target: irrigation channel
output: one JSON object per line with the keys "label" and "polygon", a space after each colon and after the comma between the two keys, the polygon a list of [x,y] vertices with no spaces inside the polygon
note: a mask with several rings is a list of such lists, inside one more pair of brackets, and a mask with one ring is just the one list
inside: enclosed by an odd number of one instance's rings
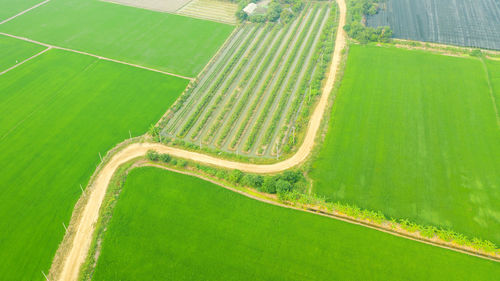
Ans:
{"label": "irrigation channel", "polygon": [[[334,51],[327,78],[318,103],[311,116],[303,142],[296,153],[291,157],[281,162],[263,165],[244,163],[220,159],[212,156],[155,143],[137,143],[131,144],[112,155],[110,159],[94,174],[93,179],[84,196],[79,199],[83,201],[83,206],[75,211],[63,242],[58,250],[56,257],[60,255],[59,262],[54,261],[50,276],[54,276],[56,280],[77,280],[80,268],[87,257],[101,206],[112,176],[119,166],[136,157],[144,156],[149,149],[154,149],[161,153],[168,153],[173,156],[192,160],[197,162],[255,173],[274,173],[283,171],[299,165],[305,161],[314,147],[316,135],[318,131],[332,91],[338,69],[346,42],[346,35],[343,29],[345,22],[346,8],[344,0],[337,0],[339,7],[340,14]],[[236,43],[246,39],[249,32],[247,28],[263,30],[260,26],[244,26],[226,46],[225,52],[231,52],[231,48],[240,45]],[[306,11],[303,16],[317,19],[318,9]],[[295,36],[297,32],[292,32],[288,29],[277,33],[288,37]],[[200,101],[199,98],[191,98],[185,101],[195,104]],[[295,23],[288,28],[305,25],[302,20]],[[259,34],[252,31],[252,40],[258,40]],[[282,40],[281,35],[269,37],[273,40]],[[274,47],[267,46],[264,52],[269,53]],[[200,85],[205,80],[212,80],[201,78]],[[212,71],[215,76],[219,71]],[[176,123],[183,123],[181,119]],[[253,71],[252,76],[257,74]]]}
{"label": "irrigation channel", "polygon": [[300,114],[302,101],[307,93],[300,89],[309,88],[321,58],[314,55],[331,11],[330,6],[325,3],[317,3],[306,7],[296,20],[286,25],[272,23],[264,24],[243,24],[220,52],[218,56],[200,77],[194,86],[188,90],[182,104],[172,108],[162,126],[161,136],[221,150],[256,157],[274,157],[282,151],[283,147],[295,134],[294,117]]}

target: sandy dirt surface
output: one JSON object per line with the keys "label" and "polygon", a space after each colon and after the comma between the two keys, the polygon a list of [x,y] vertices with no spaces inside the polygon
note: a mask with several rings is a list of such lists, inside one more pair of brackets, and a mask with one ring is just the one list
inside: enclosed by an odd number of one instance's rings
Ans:
{"label": "sandy dirt surface", "polygon": [[104,2],[109,2],[117,4],[129,6],[146,9],[163,12],[168,12],[173,13],[184,6],[192,0],[100,0]]}
{"label": "sandy dirt surface", "polygon": [[324,113],[327,108],[329,98],[333,88],[337,71],[342,57],[341,53],[346,43],[346,35],[343,29],[345,22],[346,8],[344,0],[337,0],[340,12],[339,24],[333,57],[326,83],[319,102],[311,117],[304,141],[297,153],[290,158],[278,163],[264,165],[243,163],[220,159],[211,156],[154,143],[136,143],[128,146],[113,156],[96,177],[87,202],[77,223],[76,232],[67,255],[64,259],[62,272],[57,275],[59,280],[77,280],[80,268],[85,260],[90,247],[95,226],[99,215],[99,211],[109,183],[116,169],[122,164],[130,160],[143,155],[151,148],[161,153],[167,153],[173,156],[188,159],[202,163],[233,169],[238,169],[246,172],[259,173],[271,173],[280,172],[293,167],[305,161],[312,150]]}

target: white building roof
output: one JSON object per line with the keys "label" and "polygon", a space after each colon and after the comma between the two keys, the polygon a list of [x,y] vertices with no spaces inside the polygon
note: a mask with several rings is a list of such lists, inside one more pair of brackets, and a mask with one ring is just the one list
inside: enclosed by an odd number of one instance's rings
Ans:
{"label": "white building roof", "polygon": [[253,13],[257,7],[258,6],[254,3],[249,3],[243,10],[245,13],[249,14],[249,15]]}

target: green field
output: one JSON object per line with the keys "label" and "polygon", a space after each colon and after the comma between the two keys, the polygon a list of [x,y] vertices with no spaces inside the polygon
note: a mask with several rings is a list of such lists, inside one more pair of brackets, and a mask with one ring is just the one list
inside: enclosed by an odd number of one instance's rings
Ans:
{"label": "green field", "polygon": [[493,97],[495,100],[497,110],[500,110],[500,60],[485,60],[491,82]]}
{"label": "green field", "polygon": [[93,280],[492,280],[500,274],[500,264],[409,240],[359,226],[316,215],[266,204],[243,196],[197,178],[148,167],[133,170],[128,177],[103,240],[101,253]]}
{"label": "green field", "polygon": [[[500,130],[497,124],[485,70],[478,58],[460,58],[394,48],[355,45],[350,48],[345,75],[335,103],[326,138],[317,159],[313,164],[311,176],[314,180],[314,191],[332,200],[355,204],[363,208],[381,211],[389,217],[408,218],[416,222],[449,228],[473,237],[480,237],[500,244]],[[492,70],[498,86],[500,67]]]}
{"label": "green field", "polygon": [[1,72],[32,56],[45,49],[46,47],[35,44],[14,39],[6,36],[0,35],[0,50],[2,51],[2,55],[0,57],[0,72]]}
{"label": "green field", "polygon": [[0,22],[9,18],[35,5],[44,1],[45,0],[0,0]]}
{"label": "green field", "polygon": [[47,273],[57,248],[64,235],[63,223],[68,225],[74,204],[81,194],[79,184],[85,187],[99,160],[99,152],[103,155],[117,143],[129,137],[129,129],[133,136],[143,134],[151,124],[156,122],[187,85],[187,80],[60,50],[51,50],[0,76],[0,160],[2,167],[0,177],[0,231],[0,280],[43,280],[42,270]]}
{"label": "green field", "polygon": [[142,65],[186,76],[194,77],[198,74],[233,30],[233,26],[214,22],[130,7],[94,0],[52,0],[52,1],[0,26],[0,31],[7,33],[25,37],[42,42],[92,53],[102,56]]}

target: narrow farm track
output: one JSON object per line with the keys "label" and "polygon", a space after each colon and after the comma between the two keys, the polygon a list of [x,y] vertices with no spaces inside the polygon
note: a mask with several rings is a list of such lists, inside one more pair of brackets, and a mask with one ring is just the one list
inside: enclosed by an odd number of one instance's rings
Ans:
{"label": "narrow farm track", "polygon": [[309,155],[313,148],[318,131],[332,91],[343,50],[346,44],[346,35],[343,29],[345,23],[346,9],[345,0],[337,0],[339,7],[340,15],[334,52],[327,79],[320,99],[311,117],[303,143],[292,157],[278,163],[262,165],[243,163],[225,160],[203,154],[166,146],[161,144],[146,143],[138,144],[132,144],[115,154],[111,159],[98,173],[88,195],[88,200],[82,211],[79,221],[73,222],[76,226],[76,231],[66,255],[63,259],[62,271],[57,275],[59,280],[77,280],[80,268],[86,258],[92,239],[95,224],[98,220],[100,208],[109,183],[113,174],[120,165],[136,157],[143,156],[150,149],[154,149],[162,153],[168,153],[174,156],[188,159],[206,164],[256,173],[274,173],[283,171],[302,163]]}

